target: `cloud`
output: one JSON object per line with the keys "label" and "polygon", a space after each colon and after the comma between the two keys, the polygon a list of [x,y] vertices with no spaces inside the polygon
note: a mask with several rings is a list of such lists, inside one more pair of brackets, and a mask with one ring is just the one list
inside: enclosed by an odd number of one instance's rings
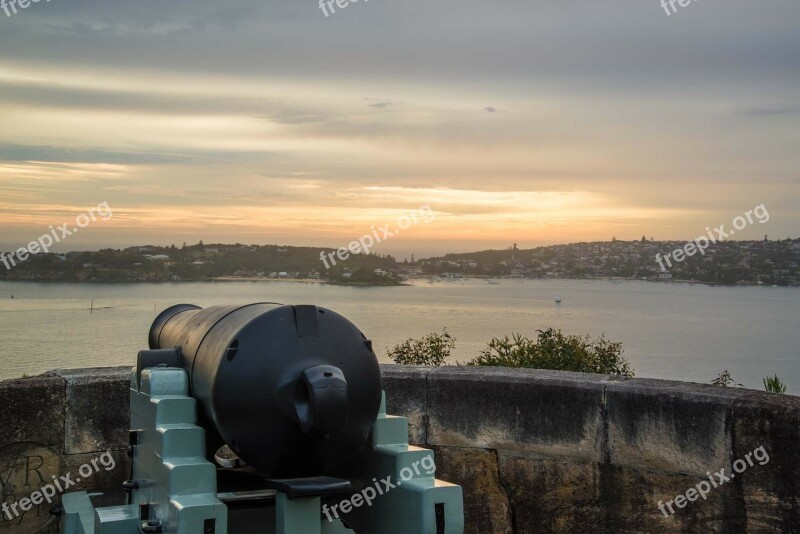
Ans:
{"label": "cloud", "polygon": [[800,106],[792,105],[788,105],[786,106],[763,107],[759,108],[749,108],[742,110],[742,114],[746,116],[764,117],[775,116],[791,116],[800,115]]}
{"label": "cloud", "polygon": [[[97,204],[101,194],[134,220],[170,222],[169,209],[180,213],[175,226],[185,233],[194,208],[208,224],[199,229],[234,239],[270,228],[301,241],[331,228],[345,229],[363,214],[376,216],[434,198],[455,235],[522,233],[556,241],[581,234],[583,214],[592,215],[593,232],[619,224],[617,209],[636,236],[666,226],[694,234],[700,217],[725,220],[728,212],[751,207],[753,197],[776,209],[770,233],[795,233],[800,193],[797,136],[800,36],[795,28],[800,6],[795,0],[771,0],[769,11],[751,0],[730,0],[724,7],[696,2],[682,17],[666,17],[658,4],[631,0],[603,4],[582,0],[569,4],[510,0],[501,6],[476,0],[361,2],[327,21],[313,2],[178,0],[174,2],[103,0],[41,2],[0,23],[0,169],[0,195],[23,211],[41,206]],[[562,203],[545,213],[560,224],[544,224],[536,215],[548,195],[565,195],[584,203]],[[257,222],[227,222],[227,213],[248,214]],[[125,169],[113,177],[102,165]]]}
{"label": "cloud", "polygon": [[390,101],[379,99],[369,98],[365,98],[365,99],[370,107],[381,108],[387,108],[391,107],[395,105],[395,103]]}
{"label": "cloud", "polygon": [[196,159],[200,154],[177,153],[131,152],[113,151],[101,149],[83,148],[70,148],[54,146],[26,145],[0,144],[0,152],[3,156],[2,160],[10,162],[14,161],[21,162],[32,161],[66,163],[81,163],[85,162],[115,164],[125,164],[186,163]]}

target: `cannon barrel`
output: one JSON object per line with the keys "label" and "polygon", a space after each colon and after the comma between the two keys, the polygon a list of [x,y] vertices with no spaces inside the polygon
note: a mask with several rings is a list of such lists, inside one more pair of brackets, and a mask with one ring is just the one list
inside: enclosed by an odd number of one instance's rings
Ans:
{"label": "cannon barrel", "polygon": [[347,319],[329,309],[308,305],[289,306],[272,303],[258,303],[242,306],[212,306],[204,309],[190,304],[180,304],[163,311],[154,321],[149,333],[150,350],[175,349],[175,363],[188,373],[191,394],[199,403],[200,415],[241,460],[266,475],[276,477],[301,477],[334,473],[365,444],[379,410],[381,398],[380,369],[370,341]]}

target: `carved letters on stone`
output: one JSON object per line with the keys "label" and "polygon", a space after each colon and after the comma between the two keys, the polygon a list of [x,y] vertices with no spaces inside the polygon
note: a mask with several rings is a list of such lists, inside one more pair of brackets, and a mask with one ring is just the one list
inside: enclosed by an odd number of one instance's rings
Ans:
{"label": "carved letters on stone", "polygon": [[33,442],[16,442],[0,448],[0,506],[3,502],[8,505],[4,512],[0,509],[0,534],[8,534],[20,532],[33,533],[40,531],[51,525],[57,518],[49,513],[55,502],[61,498],[57,495],[52,504],[45,501],[37,505],[33,504],[29,510],[23,511],[18,504],[16,508],[18,516],[11,511],[11,505],[27,497],[47,484],[52,483],[53,478],[63,474],[64,462],[60,454],[48,446]]}

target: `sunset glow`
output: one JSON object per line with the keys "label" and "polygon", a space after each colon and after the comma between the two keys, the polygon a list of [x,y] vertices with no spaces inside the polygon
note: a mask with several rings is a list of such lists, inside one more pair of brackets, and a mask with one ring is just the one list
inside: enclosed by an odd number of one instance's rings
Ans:
{"label": "sunset glow", "polygon": [[[103,200],[114,208],[115,218],[101,228],[90,228],[70,245],[88,248],[188,241],[334,245],[427,203],[437,214],[435,223],[414,229],[381,247],[383,252],[439,252],[608,239],[685,238],[754,204],[767,203],[774,216],[770,231],[793,236],[798,224],[798,153],[796,72],[759,87],[749,77],[727,92],[710,91],[728,74],[722,66],[717,79],[690,61],[678,65],[671,54],[653,47],[646,63],[631,56],[646,72],[633,81],[586,69],[576,51],[585,48],[574,42],[560,59],[524,51],[561,50],[566,38],[508,21],[499,41],[521,66],[552,75],[540,78],[491,64],[477,43],[462,43],[463,34],[436,42],[433,26],[419,26],[431,54],[452,60],[451,72],[435,72],[427,62],[385,70],[379,59],[404,41],[391,31],[377,40],[382,24],[356,25],[348,16],[372,21],[370,9],[354,10],[328,25],[296,6],[286,8],[286,17],[299,17],[297,36],[335,33],[341,40],[341,50],[299,49],[264,55],[256,68],[237,39],[225,46],[243,52],[238,60],[219,64],[214,37],[230,32],[224,25],[202,28],[166,12],[160,22],[106,24],[110,12],[93,15],[81,6],[52,5],[23,13],[1,39],[19,44],[19,54],[0,59],[0,245],[13,246]],[[196,51],[172,57],[131,56],[128,63],[110,65],[111,51],[92,47],[75,25],[79,21],[114,48],[124,41],[147,48],[149,42],[186,44],[187,29]],[[630,31],[607,45],[615,51],[645,31],[656,42],[670,32],[662,19],[629,5]],[[251,38],[263,51],[274,41],[262,24],[254,26],[232,13],[216,13],[237,21],[235,34]],[[537,25],[567,16],[566,12],[530,7]],[[195,54],[218,66],[213,72],[194,61]],[[670,74],[689,81],[676,93]],[[588,29],[587,43],[609,27]],[[57,41],[67,57],[43,46]],[[460,61],[462,53],[476,57],[473,66]],[[691,29],[686,46],[702,38]],[[709,17],[698,4],[691,16]],[[769,36],[784,26],[771,20]],[[341,32],[354,32],[368,47]],[[589,77],[593,88],[576,81]],[[449,47],[461,42],[458,55]]]}

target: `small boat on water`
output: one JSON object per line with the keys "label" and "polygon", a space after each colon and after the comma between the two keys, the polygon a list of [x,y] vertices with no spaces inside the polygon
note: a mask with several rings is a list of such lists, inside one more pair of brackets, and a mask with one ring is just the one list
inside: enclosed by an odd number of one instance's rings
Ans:
{"label": "small boat on water", "polygon": [[560,292],[558,292],[555,298],[555,302],[557,303],[561,303],[562,299],[561,298]]}

